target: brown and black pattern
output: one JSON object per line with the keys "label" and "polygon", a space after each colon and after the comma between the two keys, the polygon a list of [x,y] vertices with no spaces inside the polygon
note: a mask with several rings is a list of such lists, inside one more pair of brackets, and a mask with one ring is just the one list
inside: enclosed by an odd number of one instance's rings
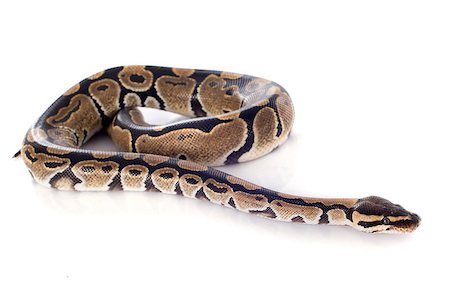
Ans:
{"label": "brown and black pattern", "polygon": [[131,91],[141,92],[149,90],[152,85],[153,81],[153,73],[145,68],[145,66],[125,66],[118,74],[119,79],[122,86]]}
{"label": "brown and black pattern", "polygon": [[[27,133],[19,153],[34,179],[40,184],[62,190],[85,191],[107,191],[116,187],[129,191],[144,191],[151,190],[194,198],[204,199],[245,212],[281,221],[320,224],[348,225],[365,232],[410,232],[419,225],[420,217],[380,197],[371,197],[360,199],[330,199],[301,197],[272,191],[208,166],[227,164],[251,160],[267,154],[284,142],[291,131],[294,118],[293,104],[287,92],[279,85],[269,80],[228,72],[146,66],[124,66],[101,71],[74,85],[52,104]],[[138,107],[149,107],[178,113],[187,116],[186,120],[168,125],[156,126],[146,123]],[[121,152],[104,152],[79,149],[87,140],[102,129],[106,129]]]}
{"label": "brown and black pattern", "polygon": [[120,95],[121,89],[119,83],[112,79],[105,78],[100,80],[95,81],[90,84],[88,89],[89,93],[100,106],[102,111],[106,116],[111,117],[121,108],[119,103],[120,99]]}
{"label": "brown and black pattern", "polygon": [[190,117],[194,117],[194,114],[192,110],[191,102],[197,82],[194,78],[188,77],[193,74],[194,70],[183,69],[173,69],[174,73],[178,76],[171,76],[165,75],[158,78],[155,83],[155,88],[159,97],[163,100],[166,107],[165,109],[169,111],[177,113]]}

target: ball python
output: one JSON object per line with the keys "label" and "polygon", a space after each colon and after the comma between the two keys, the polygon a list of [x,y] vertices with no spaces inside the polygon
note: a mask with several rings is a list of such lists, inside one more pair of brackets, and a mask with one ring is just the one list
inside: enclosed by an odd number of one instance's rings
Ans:
{"label": "ball python", "polygon": [[[401,206],[379,197],[373,196],[362,198],[315,198],[292,195],[268,189],[210,167],[220,165],[249,161],[267,154],[285,142],[290,134],[294,119],[293,103],[285,89],[275,82],[252,76],[228,72],[148,66],[122,66],[102,71],[88,77],[67,90],[49,107],[27,132],[21,148],[15,157],[21,157],[35,181],[39,184],[61,190],[84,191],[106,191],[117,187],[127,191],[155,191],[205,200],[252,214],[281,221],[317,224],[347,225],[365,232],[411,232],[420,224],[419,216],[406,210]],[[186,116],[186,120],[166,125],[152,125],[145,121],[139,107],[148,107],[173,112]],[[82,149],[82,145],[100,130],[106,130],[120,151],[112,152]]]}

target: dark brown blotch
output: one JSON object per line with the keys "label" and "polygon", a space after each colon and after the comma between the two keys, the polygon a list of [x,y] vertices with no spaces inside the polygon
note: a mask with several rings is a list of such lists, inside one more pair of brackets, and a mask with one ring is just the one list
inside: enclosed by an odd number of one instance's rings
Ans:
{"label": "dark brown blotch", "polygon": [[174,177],[174,175],[172,173],[166,172],[159,175],[159,176],[164,179],[170,179]]}
{"label": "dark brown blotch", "polygon": [[219,85],[217,82],[213,81],[212,81],[208,83],[208,86],[212,88],[218,87]]}
{"label": "dark brown blotch", "polygon": [[186,177],[186,182],[189,184],[194,185],[199,183],[199,181],[194,178],[192,178],[188,177],[187,179]]}
{"label": "dark brown blotch", "polygon": [[141,170],[134,169],[130,169],[129,172],[131,176],[138,176],[143,173],[142,172]]}
{"label": "dark brown blotch", "polygon": [[32,156],[30,151],[28,150],[26,150],[25,153],[26,158],[32,162],[36,162],[38,159]]}
{"label": "dark brown blotch", "polygon": [[108,165],[106,166],[102,166],[102,168],[101,168],[104,173],[109,173],[113,168],[112,166]]}
{"label": "dark brown blotch", "polygon": [[236,208],[236,205],[233,198],[231,197],[228,202],[228,203],[231,207]]}
{"label": "dark brown blotch", "polygon": [[328,215],[327,213],[323,213],[320,218],[319,220],[319,224],[329,224]]}
{"label": "dark brown blotch", "polygon": [[295,216],[297,217],[294,217],[290,220],[293,222],[305,223],[304,219],[302,218],[304,217],[299,216]]}
{"label": "dark brown blotch", "polygon": [[227,188],[221,187],[219,187],[210,182],[210,183],[207,184],[207,187],[211,190],[217,193],[226,193],[228,191]]}
{"label": "dark brown blotch", "polygon": [[95,167],[93,166],[82,166],[81,169],[82,172],[93,172],[95,171]]}
{"label": "dark brown blotch", "polygon": [[174,81],[168,80],[164,82],[168,85],[169,85],[169,84],[173,86],[182,85],[182,86],[186,86],[188,84],[185,82],[178,82]]}
{"label": "dark brown blotch", "polygon": [[177,195],[183,195],[183,193],[179,184],[178,182],[175,187],[175,190],[174,190]]}
{"label": "dark brown blotch", "polygon": [[101,85],[96,88],[98,91],[104,91],[108,89],[110,87],[107,85]]}
{"label": "dark brown blotch", "polygon": [[195,198],[200,199],[204,199],[210,201],[210,200],[205,194],[203,190],[204,189],[200,189],[200,191],[199,189],[195,195]]}
{"label": "dark brown blotch", "polygon": [[55,168],[60,167],[66,164],[66,162],[44,162],[44,165],[48,168]]}
{"label": "dark brown blotch", "polygon": [[262,211],[256,210],[252,210],[248,211],[252,214],[255,214],[261,216],[269,218],[276,218],[276,215],[274,211],[269,207]]}
{"label": "dark brown blotch", "polygon": [[225,92],[225,94],[228,95],[232,96],[234,94],[234,90],[231,88],[227,89]]}
{"label": "dark brown blotch", "polygon": [[137,74],[132,74],[132,76],[131,74],[129,78],[130,80],[131,81],[137,83],[144,83],[145,81],[145,77],[141,75]]}

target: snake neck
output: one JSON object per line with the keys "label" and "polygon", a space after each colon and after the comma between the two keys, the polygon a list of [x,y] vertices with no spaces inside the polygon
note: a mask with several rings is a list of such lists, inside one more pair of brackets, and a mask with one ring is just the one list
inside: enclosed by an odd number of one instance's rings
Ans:
{"label": "snake neck", "polygon": [[300,212],[304,208],[309,219],[304,223],[313,224],[345,225],[353,226],[352,217],[353,209],[354,205],[359,201],[355,198],[316,198],[302,197],[301,199],[306,203],[306,208],[300,207]]}
{"label": "snake neck", "polygon": [[[256,194],[259,198],[255,197],[252,201],[255,208],[258,204],[262,207],[257,211],[249,211],[249,212],[270,218],[275,218],[278,220],[311,224],[349,225],[353,226],[352,218],[355,204],[359,201],[357,198],[314,198],[291,195],[263,189],[262,194]],[[267,200],[267,204],[263,210],[262,202]]]}

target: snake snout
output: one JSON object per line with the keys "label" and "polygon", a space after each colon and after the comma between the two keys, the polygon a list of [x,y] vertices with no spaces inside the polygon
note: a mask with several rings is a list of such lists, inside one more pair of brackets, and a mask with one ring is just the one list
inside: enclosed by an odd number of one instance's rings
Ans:
{"label": "snake snout", "polygon": [[416,222],[420,224],[421,220],[420,216],[414,213],[411,213],[411,219]]}
{"label": "snake snout", "polygon": [[415,223],[415,228],[416,228],[420,225],[421,221],[421,219],[419,215],[414,213],[411,213],[410,216],[411,220],[413,223],[414,225]]}
{"label": "snake snout", "polygon": [[405,219],[403,219],[393,222],[390,229],[394,231],[404,233],[408,233],[413,231],[420,225],[421,221],[421,220],[420,216],[414,213],[408,213],[408,217]]}

